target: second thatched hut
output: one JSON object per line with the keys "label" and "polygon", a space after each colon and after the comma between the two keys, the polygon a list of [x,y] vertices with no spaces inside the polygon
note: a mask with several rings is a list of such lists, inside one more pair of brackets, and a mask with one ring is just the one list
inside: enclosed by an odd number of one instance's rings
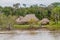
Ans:
{"label": "second thatched hut", "polygon": [[49,23],[49,19],[48,18],[44,18],[40,21],[42,25],[50,24]]}

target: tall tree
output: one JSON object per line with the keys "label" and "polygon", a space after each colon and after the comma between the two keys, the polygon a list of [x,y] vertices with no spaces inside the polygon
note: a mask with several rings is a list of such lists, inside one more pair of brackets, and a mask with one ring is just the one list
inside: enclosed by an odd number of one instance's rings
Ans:
{"label": "tall tree", "polygon": [[20,7],[20,3],[15,3],[17,4],[13,4],[13,7],[17,9]]}
{"label": "tall tree", "polygon": [[60,7],[55,7],[52,11],[51,17],[52,15],[52,17],[55,21],[55,23],[58,23],[58,21],[60,18]]}
{"label": "tall tree", "polygon": [[13,8],[14,6],[13,11],[13,15],[14,15],[18,14],[16,13],[17,9],[21,8],[20,7],[20,3],[15,3],[17,4],[13,4]]}
{"label": "tall tree", "polygon": [[26,4],[23,4],[24,7],[26,7]]}

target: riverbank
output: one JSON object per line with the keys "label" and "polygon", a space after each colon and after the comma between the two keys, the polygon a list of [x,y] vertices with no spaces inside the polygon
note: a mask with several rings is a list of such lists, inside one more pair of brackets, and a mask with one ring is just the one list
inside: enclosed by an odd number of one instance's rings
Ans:
{"label": "riverbank", "polygon": [[47,29],[52,30],[60,30],[60,25],[56,24],[57,25],[45,25]]}
{"label": "riverbank", "polygon": [[39,26],[41,25],[33,25],[33,27],[30,27],[30,25],[14,25],[14,27],[12,27],[16,30],[37,30],[43,28],[45,28],[52,31],[59,30],[60,30],[60,24],[53,24],[55,25],[50,24],[48,25],[43,25],[44,27]]}
{"label": "riverbank", "polygon": [[[56,24],[53,22],[48,23],[50,24],[44,25],[39,24],[29,25],[30,24],[26,25],[28,24],[22,25],[15,24],[15,25],[11,27],[13,28],[9,30],[35,30],[43,29],[47,29],[51,31],[60,30],[60,22],[57,23],[59,24]],[[8,29],[5,28],[7,27],[2,27],[2,28],[0,31],[1,31],[4,30],[2,31],[7,31]]]}
{"label": "riverbank", "polygon": [[29,25],[14,25],[13,29],[17,30],[15,29],[20,30],[31,30],[35,29],[35,30],[40,28],[40,26],[38,25],[33,25],[32,27]]}
{"label": "riverbank", "polygon": [[29,30],[36,29],[34,30],[39,29],[40,29],[42,28],[40,27],[45,28],[52,31],[59,30],[60,30],[60,21],[58,21],[58,24],[54,24],[56,23],[52,21],[50,21],[50,23],[46,25],[43,25],[44,27],[41,26],[41,24],[35,25],[32,26],[34,27],[30,27],[30,25],[14,25],[14,27],[12,28],[16,29],[20,29],[18,30],[22,29],[22,30],[24,29],[27,30],[25,29]]}
{"label": "riverbank", "polygon": [[49,25],[45,25],[47,29],[52,30],[60,30],[60,22],[59,20],[57,24],[53,23],[55,22],[50,22],[50,24]]}
{"label": "riverbank", "polygon": [[[42,28],[41,30],[31,30],[32,31],[24,30],[24,31],[21,31],[21,30],[15,30],[13,34],[11,33],[11,34],[9,34],[7,33],[7,34],[0,34],[0,38],[1,40],[20,40],[21,39],[21,40],[35,40],[36,39],[36,40],[42,40],[43,39],[43,40],[53,40],[54,39],[54,40],[59,40],[60,39],[60,32],[52,32],[53,31],[43,30]],[[6,32],[6,31],[0,31],[0,32]],[[7,32],[10,32],[10,31],[7,31]],[[12,31],[12,30],[11,30]],[[48,38],[48,39],[47,39]]]}

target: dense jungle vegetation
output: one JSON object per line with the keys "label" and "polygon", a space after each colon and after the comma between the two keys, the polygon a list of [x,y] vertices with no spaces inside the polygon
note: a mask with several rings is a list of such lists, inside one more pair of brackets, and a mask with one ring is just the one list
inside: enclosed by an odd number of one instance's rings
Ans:
{"label": "dense jungle vegetation", "polygon": [[[16,18],[18,18],[19,16],[24,16],[28,14],[35,14],[38,19],[40,19],[40,20],[44,18],[48,18],[50,20],[50,24],[49,25],[46,25],[47,28],[55,30],[54,29],[59,29],[60,28],[60,2],[56,2],[49,5],[47,6],[43,4],[37,5],[37,4],[36,5],[32,5],[30,7],[27,7],[27,5],[26,4],[23,4],[23,7],[21,7],[20,3],[13,4],[13,7],[10,6],[5,6],[5,7],[0,6],[0,28],[5,29],[6,28],[7,29],[8,27],[12,27],[13,28],[12,26],[14,26],[15,25],[15,27],[17,28],[16,26],[19,26],[19,25],[16,24],[15,20],[16,20]],[[22,26],[20,25],[20,26]],[[26,26],[26,25],[25,25]],[[47,26],[48,26],[48,27]],[[51,26],[51,27],[50,27]],[[52,27],[53,26],[53,27]],[[19,28],[19,27],[18,28]]]}

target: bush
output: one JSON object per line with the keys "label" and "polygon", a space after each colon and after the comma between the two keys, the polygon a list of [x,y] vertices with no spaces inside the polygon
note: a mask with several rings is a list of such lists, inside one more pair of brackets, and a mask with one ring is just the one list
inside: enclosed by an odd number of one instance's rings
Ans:
{"label": "bush", "polygon": [[4,29],[8,29],[12,28],[12,27],[15,23],[15,18],[17,17],[13,16],[9,15],[10,16],[5,16],[4,14],[0,14],[0,28]]}

